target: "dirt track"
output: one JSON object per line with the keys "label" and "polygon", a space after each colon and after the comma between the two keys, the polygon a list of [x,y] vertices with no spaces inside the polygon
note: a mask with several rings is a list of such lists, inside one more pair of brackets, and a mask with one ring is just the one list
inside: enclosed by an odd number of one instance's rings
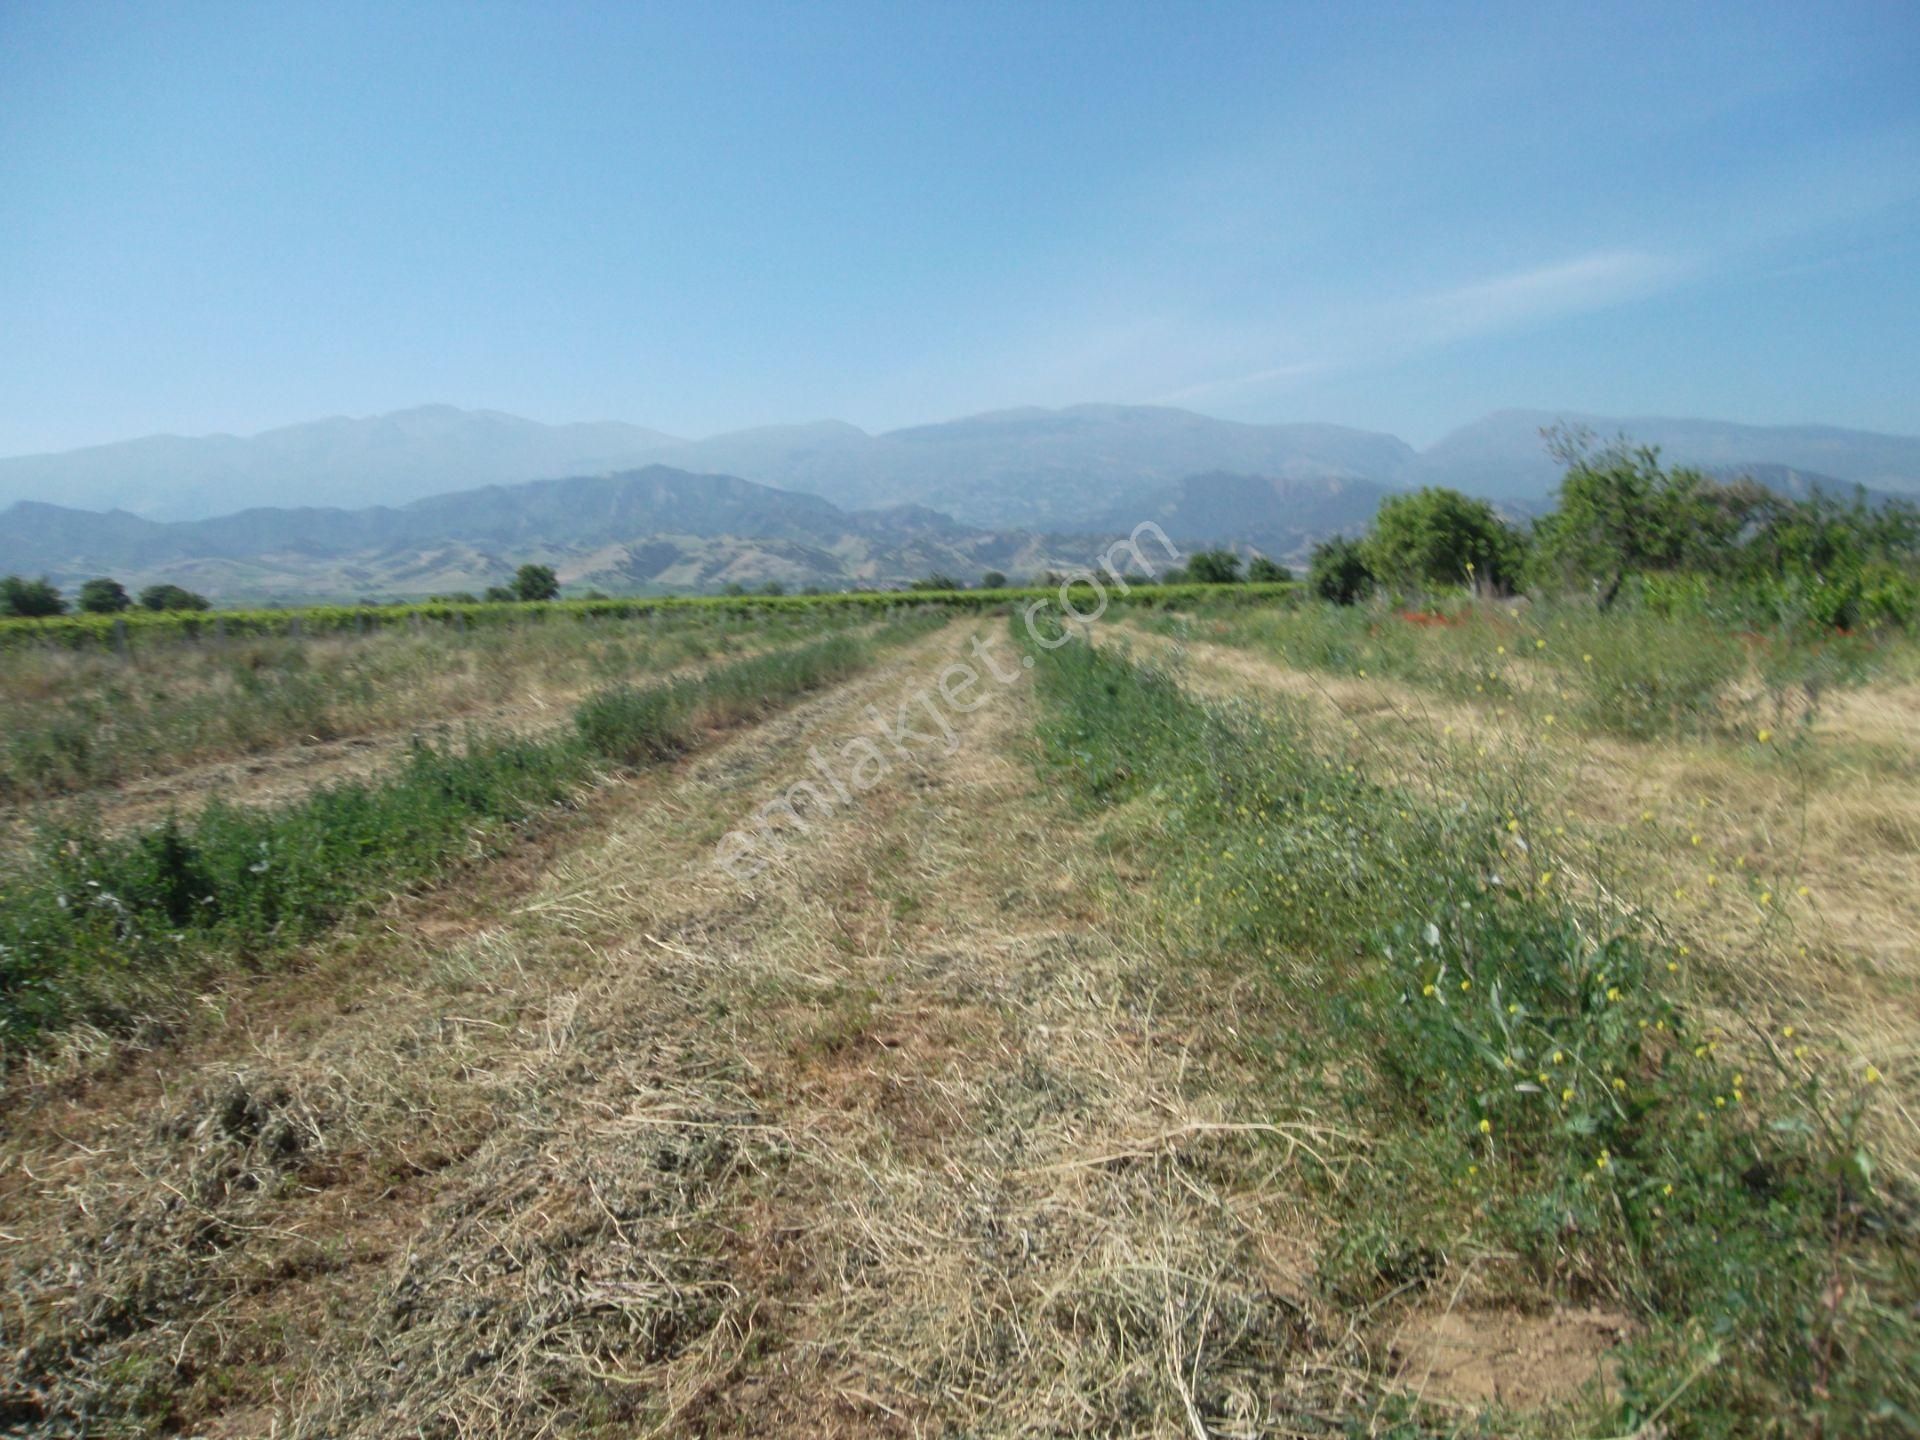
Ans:
{"label": "dirt track", "polygon": [[792,776],[807,744],[854,734],[864,706],[927,683],[961,638],[952,628],[885,667],[610,801],[596,834],[527,874],[391,915],[391,930],[304,973],[218,998],[225,1018],[180,1052],[127,1061],[117,1075],[43,1088],[20,1119],[4,1181],[10,1332],[63,1330],[71,1350],[43,1346],[16,1375],[54,1408],[119,1396],[134,1376],[179,1423],[211,1433],[534,1434],[549,1424],[725,1433],[897,1433],[962,1424],[1082,1429],[1196,1407],[1251,1417],[1312,1327],[1302,1307],[1301,1243],[1268,1176],[1336,1142],[1312,1129],[1273,1131],[1234,1089],[1233,1036],[1199,1027],[1192,985],[1178,1003],[1112,922],[1100,882],[1025,756],[1029,698],[1019,684],[960,722],[956,749],[930,748],[863,798],[858,814],[796,836],[785,864],[744,886],[709,865],[711,842]]}
{"label": "dirt track", "polygon": [[208,1020],[164,1051],[76,1053],[15,1086],[0,1184],[7,1420],[54,1434],[85,1416],[145,1417],[158,1430],[215,1435],[1302,1435],[1372,1409],[1394,1330],[1322,1312],[1311,1281],[1316,1234],[1302,1175],[1366,1162],[1353,1138],[1262,1100],[1266,1041],[1288,1018],[1260,976],[1169,965],[1125,891],[1146,882],[1041,780],[1031,757],[1033,700],[1023,679],[955,721],[954,746],[922,745],[833,821],[792,830],[783,862],[749,883],[714,869],[712,844],[805,770],[807,746],[833,747],[936,677],[975,629],[959,625],[683,765],[601,792],[586,820],[452,891],[402,905],[298,970],[207,997]]}

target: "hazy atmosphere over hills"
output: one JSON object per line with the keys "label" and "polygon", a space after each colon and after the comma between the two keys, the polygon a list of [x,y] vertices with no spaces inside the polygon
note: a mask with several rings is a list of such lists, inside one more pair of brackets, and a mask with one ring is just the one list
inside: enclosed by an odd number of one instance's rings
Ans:
{"label": "hazy atmosphere over hills", "polygon": [[702,588],[753,581],[833,585],[898,583],[936,570],[958,576],[1076,564],[1092,540],[1152,520],[1182,543],[1228,543],[1295,560],[1318,538],[1363,527],[1384,494],[1418,485],[1445,484],[1525,511],[1546,501],[1558,474],[1540,432],[1558,421],[1662,446],[1670,461],[1759,476],[1778,488],[1920,493],[1920,439],[1824,427],[1751,427],[1704,420],[1621,418],[1515,410],[1496,412],[1419,451],[1393,436],[1320,424],[1245,425],[1168,407],[1088,405],[1003,411],[875,435],[841,422],[759,428],[690,441],[615,422],[550,426],[503,414],[434,406],[361,419],[334,418],[248,436],[156,437],[1,463],[0,567],[73,581],[106,571],[182,583],[217,596],[284,597],[350,593],[412,594],[490,584],[526,557],[553,562],[567,581],[616,588]]}

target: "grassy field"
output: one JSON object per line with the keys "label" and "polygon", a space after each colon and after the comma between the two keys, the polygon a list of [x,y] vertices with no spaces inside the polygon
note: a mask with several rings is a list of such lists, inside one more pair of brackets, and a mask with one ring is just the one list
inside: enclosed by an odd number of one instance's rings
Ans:
{"label": "grassy field", "polygon": [[[372,605],[323,605],[254,610],[188,611],[129,610],[121,614],[72,613],[42,618],[0,617],[0,651],[31,648],[136,650],[180,642],[255,637],[314,638],[331,635],[364,636],[388,629],[448,630],[460,635],[471,629],[515,628],[558,621],[613,621],[643,619],[724,621],[759,616],[883,616],[910,605],[936,604],[955,609],[994,611],[1054,597],[1053,587],[1031,586],[990,589],[887,591],[864,590],[816,594],[689,595],[519,602],[425,602]],[[1205,598],[1213,587],[1186,583],[1135,587],[1115,597],[1146,605],[1189,603]],[[1241,601],[1265,602],[1294,591],[1292,581],[1239,585],[1232,593]]]}
{"label": "grassy field", "polygon": [[[178,823],[55,833],[0,879],[12,1049],[0,1167],[0,1414],[41,1433],[367,1435],[1905,1435],[1917,1418],[1915,1057],[1920,1028],[1920,665],[1908,640],[1705,632],[1659,615],[1459,606],[1433,612],[1195,606],[1119,612],[1055,648],[996,615],[925,613],[878,625],[660,629],[643,651],[631,626],[504,663],[544,675],[565,725],[418,745],[394,767],[275,806],[216,805]],[[714,864],[718,842],[807,785],[821,806],[786,809],[776,863],[744,879]],[[448,646],[386,703],[423,717],[477,661]],[[882,759],[840,796],[824,760],[863,736]],[[48,675],[54,705],[104,683],[80,667]],[[367,648],[405,675],[408,635],[338,641]],[[540,637],[507,631],[463,644],[538,647]],[[961,665],[999,682],[951,687]]]}
{"label": "grassy field", "polygon": [[466,719],[551,712],[563,718],[566,706],[602,684],[764,649],[847,624],[872,623],[871,616],[852,612],[779,611],[747,615],[692,609],[592,624],[554,623],[414,631],[402,626],[361,635],[348,631],[313,637],[262,636],[140,646],[124,658],[108,648],[29,647],[7,652],[0,669],[0,803],[15,803],[119,784],[205,762]]}
{"label": "grassy field", "polygon": [[[1581,671],[1512,675],[1503,655],[1544,657],[1545,627],[1507,627],[1466,672],[1499,682],[1485,717],[1414,721],[1396,704],[1383,724],[1295,699],[1229,712],[1207,711],[1158,674],[1078,650],[1055,681],[1063,717],[1049,748],[1089,798],[1120,809],[1151,801],[1152,825],[1129,839],[1157,852],[1168,943],[1211,963],[1264,961],[1279,972],[1297,1018],[1275,1060],[1283,1095],[1307,1113],[1336,1113],[1369,1139],[1367,1160],[1329,1196],[1323,1280],[1361,1304],[1378,1303],[1419,1271],[1519,1310],[1576,1302],[1616,1308],[1637,1333],[1616,1359],[1628,1416],[1664,1415],[1686,1433],[1755,1434],[1791,1411],[1800,1425],[1856,1433],[1885,1405],[1914,1413],[1911,1255],[1895,1233],[1910,1225],[1914,1150],[1905,1100],[1880,1094],[1888,1057],[1912,1055],[1911,963],[1888,953],[1873,1007],[1900,1006],[1900,1019],[1864,1034],[1795,933],[1796,912],[1809,908],[1805,853],[1740,852],[1724,821],[1681,794],[1642,814],[1626,843],[1566,788],[1554,726]],[[1736,943],[1701,944],[1706,917],[1687,895],[1698,867],[1649,864],[1645,836],[1680,822],[1685,852],[1709,852],[1747,913]],[[1458,696],[1461,647],[1400,650],[1394,669]],[[1761,728],[1737,742],[1763,773],[1795,739]],[[1221,632],[1262,649],[1280,627],[1265,617]],[[1356,680],[1380,665],[1373,650],[1347,661]],[[1305,616],[1315,640],[1342,617]],[[1227,684],[1217,692],[1260,698],[1256,687]]]}

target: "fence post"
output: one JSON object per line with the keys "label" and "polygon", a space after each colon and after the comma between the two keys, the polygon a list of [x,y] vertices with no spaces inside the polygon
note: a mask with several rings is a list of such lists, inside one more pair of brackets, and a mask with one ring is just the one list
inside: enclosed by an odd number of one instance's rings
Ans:
{"label": "fence post", "polygon": [[112,643],[117,654],[123,659],[128,657],[129,651],[128,628],[124,618],[115,616],[112,627]]}

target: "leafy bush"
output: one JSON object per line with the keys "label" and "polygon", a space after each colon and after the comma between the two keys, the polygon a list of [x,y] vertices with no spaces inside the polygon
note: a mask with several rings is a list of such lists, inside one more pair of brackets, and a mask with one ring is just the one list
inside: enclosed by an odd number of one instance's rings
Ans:
{"label": "leafy bush", "polygon": [[1432,487],[1404,495],[1389,496],[1381,505],[1364,546],[1370,572],[1389,583],[1413,589],[1480,584],[1505,592],[1519,580],[1526,547],[1524,538],[1496,514],[1491,505],[1446,488]]}
{"label": "leafy bush", "polygon": [[78,596],[78,607],[82,612],[98,614],[117,614],[128,609],[132,603],[131,598],[119,582],[110,578],[102,577],[86,581],[82,586]]}
{"label": "leafy bush", "polygon": [[28,619],[62,615],[66,608],[65,602],[59,591],[44,577],[33,581],[9,574],[0,578],[0,616]]}
{"label": "leafy bush", "polygon": [[1373,591],[1376,579],[1364,547],[1360,542],[1337,536],[1315,545],[1311,553],[1307,583],[1310,592],[1322,599],[1341,606],[1352,605]]}
{"label": "leafy bush", "polygon": [[551,567],[527,562],[519,567],[512,583],[512,598],[524,602],[536,602],[549,601],[558,597],[560,587],[556,573]]}
{"label": "leafy bush", "polygon": [[147,587],[140,592],[138,602],[143,609],[155,612],[204,611],[210,609],[210,602],[203,596],[173,584],[156,584]]}
{"label": "leafy bush", "polygon": [[1224,549],[1210,549],[1197,552],[1189,557],[1185,566],[1186,576],[1190,582],[1201,584],[1233,584],[1241,581],[1240,558],[1231,551]]}

